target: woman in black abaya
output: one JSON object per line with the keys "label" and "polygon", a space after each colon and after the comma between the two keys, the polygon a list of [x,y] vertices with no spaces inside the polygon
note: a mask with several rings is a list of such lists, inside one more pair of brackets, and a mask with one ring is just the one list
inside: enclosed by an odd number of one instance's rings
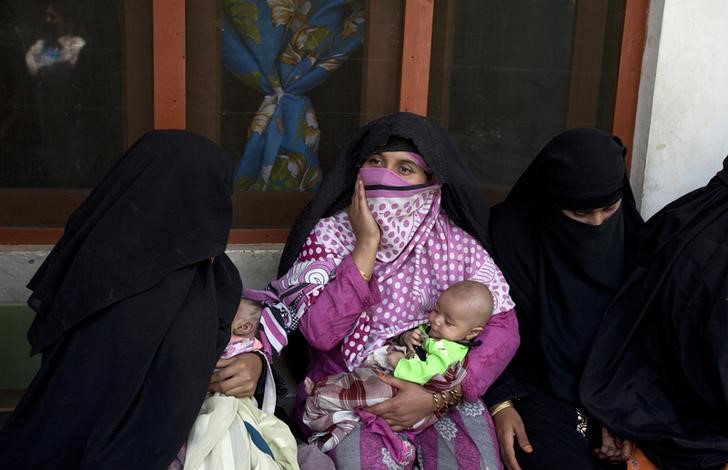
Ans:
{"label": "woman in black abaya", "polygon": [[521,344],[514,360],[485,396],[494,419],[504,463],[508,469],[600,468],[602,463],[592,455],[595,448],[604,458],[625,459],[609,434],[602,436],[603,428],[583,412],[578,393],[578,386],[589,349],[605,308],[631,267],[630,255],[635,231],[642,223],[626,176],[624,162],[625,148],[614,135],[595,129],[573,129],[558,135],[544,147],[513,188],[505,202],[492,210],[491,234],[495,258],[510,285],[518,316]]}
{"label": "woman in black abaya", "polygon": [[208,387],[212,370],[229,336],[229,327],[241,294],[241,281],[233,264],[224,252],[231,221],[231,161],[214,143],[185,131],[160,131],[147,134],[130,149],[68,220],[63,236],[28,285],[33,292],[28,303],[37,314],[28,334],[33,353],[42,353],[42,367],[0,434],[0,468],[97,468],[164,469],[171,462],[187,435]]}
{"label": "woman in black abaya", "polygon": [[636,442],[651,461],[664,470],[691,469],[717,469],[728,464],[728,157],[721,170],[707,185],[688,194],[667,206],[650,219],[639,235],[638,266],[610,305],[595,341],[582,382],[581,395],[587,409],[616,432]]}

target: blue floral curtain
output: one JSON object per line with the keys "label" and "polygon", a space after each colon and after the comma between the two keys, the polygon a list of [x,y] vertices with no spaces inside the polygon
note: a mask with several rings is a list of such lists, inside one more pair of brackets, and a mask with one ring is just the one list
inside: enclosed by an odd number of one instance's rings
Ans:
{"label": "blue floral curtain", "polygon": [[307,191],[316,188],[322,177],[317,155],[320,133],[315,113],[310,100],[305,94],[319,85],[333,72],[363,43],[364,5],[362,0],[223,0],[224,22],[221,37],[222,62],[225,67],[246,85],[265,94],[263,101],[251,123],[244,152],[236,172],[236,188],[246,190]]}

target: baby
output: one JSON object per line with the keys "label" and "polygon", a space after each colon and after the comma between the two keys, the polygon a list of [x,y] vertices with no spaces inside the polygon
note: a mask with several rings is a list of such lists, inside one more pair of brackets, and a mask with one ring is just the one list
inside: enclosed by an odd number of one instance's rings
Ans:
{"label": "baby", "polygon": [[237,355],[262,349],[262,343],[254,336],[257,332],[261,315],[262,305],[252,300],[245,298],[241,298],[237,311],[231,325],[231,338],[222,355],[221,358],[229,358]]}
{"label": "baby", "polygon": [[[493,310],[493,296],[485,285],[474,281],[462,281],[452,285],[441,294],[429,316],[427,324],[401,334],[392,345],[374,351],[362,366],[350,372],[327,377],[309,388],[303,421],[313,432],[310,441],[320,446],[323,451],[330,451],[354,428],[362,417],[366,426],[379,419],[360,409],[383,402],[394,395],[395,389],[378,378],[382,370],[393,371],[394,377],[417,383],[434,392],[452,389],[464,376],[460,367],[470,347],[478,345],[473,340],[483,329]],[[399,464],[408,465],[414,458],[414,448],[411,443],[394,433],[385,425],[391,439],[384,439],[390,452]],[[434,413],[413,426],[406,434],[413,435],[435,423],[437,419]],[[377,429],[383,428],[378,422]]]}
{"label": "baby", "polygon": [[[276,401],[274,380],[268,365],[266,375],[266,383],[261,409],[256,408],[257,403],[250,398],[239,399],[218,394],[208,394],[187,440],[170,466],[168,470],[180,470],[184,468],[223,468],[216,459],[231,455],[238,459],[242,458],[241,466],[251,466],[247,459],[258,461],[270,458],[280,462],[296,462],[296,447],[295,440],[285,424],[273,416]],[[262,307],[258,302],[242,297],[231,325],[231,338],[220,358],[228,358],[262,349],[262,344],[255,336],[259,325]],[[239,441],[245,436],[260,436],[267,442],[262,448],[250,447],[250,452],[234,452],[227,447],[230,442]],[[224,421],[225,426],[218,425]]]}

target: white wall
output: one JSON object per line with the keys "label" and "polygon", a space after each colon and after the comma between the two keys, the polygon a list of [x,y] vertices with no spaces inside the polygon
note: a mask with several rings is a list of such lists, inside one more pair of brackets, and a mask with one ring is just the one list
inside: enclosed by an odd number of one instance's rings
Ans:
{"label": "white wall", "polygon": [[[52,246],[6,246],[0,245],[0,303],[15,304],[24,304],[31,293],[25,286],[48,254]],[[245,288],[263,289],[271,280],[276,279],[276,272],[283,245],[279,244],[261,245],[229,245],[226,251],[239,270]]]}
{"label": "white wall", "polygon": [[705,184],[721,167],[723,159],[728,155],[728,0],[651,0],[646,47],[643,65],[635,133],[632,181],[642,213],[645,217],[649,217],[669,202],[686,193]]}

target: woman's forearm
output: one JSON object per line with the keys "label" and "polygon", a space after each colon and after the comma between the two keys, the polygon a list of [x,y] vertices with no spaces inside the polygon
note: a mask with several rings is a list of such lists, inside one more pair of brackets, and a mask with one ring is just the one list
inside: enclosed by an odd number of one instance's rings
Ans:
{"label": "woman's forearm", "polygon": [[367,281],[372,277],[375,263],[379,240],[362,239],[357,241],[356,245],[351,255],[351,257],[361,276]]}
{"label": "woman's forearm", "polygon": [[311,346],[317,350],[328,351],[337,345],[351,329],[354,322],[364,310],[380,301],[379,290],[375,279],[366,282],[351,256],[346,256],[337,268],[336,277],[328,283],[316,300],[301,319],[300,327],[301,331]]}
{"label": "woman's forearm", "polygon": [[478,399],[501,374],[514,356],[520,343],[519,339],[518,326],[515,310],[510,310],[491,317],[486,326],[477,338],[481,341],[481,345],[470,350],[468,354],[468,372],[462,383],[462,389],[465,399],[471,401]]}

